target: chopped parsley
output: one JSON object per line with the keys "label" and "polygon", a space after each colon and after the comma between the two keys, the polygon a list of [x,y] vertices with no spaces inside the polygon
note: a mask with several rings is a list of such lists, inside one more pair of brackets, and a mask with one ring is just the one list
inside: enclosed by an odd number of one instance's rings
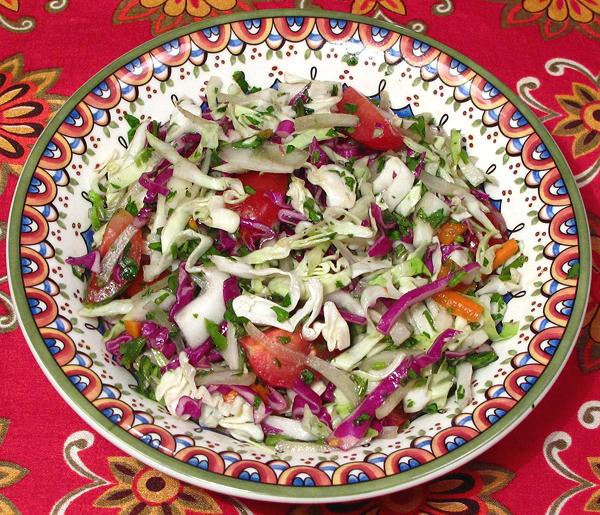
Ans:
{"label": "chopped parsley", "polygon": [[278,322],[283,322],[289,319],[290,313],[286,310],[282,308],[277,306],[273,306],[271,309],[275,312],[277,319]]}
{"label": "chopped parsley", "polygon": [[417,214],[418,217],[427,222],[435,229],[439,228],[442,224],[447,218],[445,211],[441,208],[434,212],[428,215],[421,207]]}
{"label": "chopped parsley", "polygon": [[137,216],[139,212],[138,208],[135,202],[130,198],[129,197],[127,204],[125,208],[125,210],[133,216]]}
{"label": "chopped parsley", "polygon": [[300,376],[302,381],[306,384],[312,384],[314,380],[314,374],[311,370],[305,369],[301,372]]}
{"label": "chopped parsley", "polygon": [[119,351],[121,355],[120,362],[123,366],[127,368],[131,368],[135,360],[141,355],[145,348],[146,344],[146,340],[141,337],[130,340],[130,341],[120,344]]}
{"label": "chopped parsley", "polygon": [[521,255],[518,257],[509,264],[504,266],[500,272],[499,276],[502,281],[507,281],[511,279],[511,274],[510,269],[516,269],[521,268],[528,259],[525,255]]}
{"label": "chopped parsley", "polygon": [[205,318],[205,326],[215,346],[220,352],[224,351],[227,347],[227,341],[226,337],[222,334],[220,329],[220,325],[209,319]]}

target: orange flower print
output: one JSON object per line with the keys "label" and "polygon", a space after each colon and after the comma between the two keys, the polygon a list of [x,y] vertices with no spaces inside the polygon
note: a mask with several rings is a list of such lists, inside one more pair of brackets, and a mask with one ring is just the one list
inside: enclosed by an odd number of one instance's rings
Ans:
{"label": "orange flower print", "polygon": [[390,11],[394,13],[402,15],[406,14],[406,9],[402,0],[355,0],[352,4],[352,12],[356,14],[365,15],[370,13],[377,8],[382,8]]}
{"label": "orange flower print", "polygon": [[236,0],[140,0],[141,5],[147,8],[152,8],[161,6],[166,15],[171,16],[179,16],[185,12],[194,17],[203,17],[208,15],[212,8],[222,11],[231,9],[236,5]]}
{"label": "orange flower print", "polygon": [[145,466],[132,457],[108,457],[110,469],[116,481],[110,488],[104,491],[94,503],[94,507],[118,509],[117,513],[121,515],[138,514],[160,514],[183,515],[187,513],[222,514],[220,506],[210,494],[199,488],[185,484],[161,472]]}
{"label": "orange flower print", "polygon": [[571,17],[574,21],[581,23],[588,23],[592,21],[595,14],[600,14],[600,1],[596,0],[523,0],[523,8],[527,11],[534,13],[546,11],[548,17],[553,20],[558,22],[562,22]]}
{"label": "orange flower print", "polygon": [[230,13],[232,9],[249,10],[250,6],[242,0],[122,0],[118,6],[113,16],[113,23],[118,24],[146,20],[152,20],[151,30],[153,34],[159,34],[180,26],[199,21],[208,17],[216,16],[226,13]]}
{"label": "orange flower print", "polygon": [[0,7],[4,7],[16,13],[19,9],[19,0],[0,0]]}
{"label": "orange flower print", "polygon": [[16,55],[0,63],[0,173],[19,173],[25,160],[27,152],[40,134],[45,124],[54,112],[63,102],[62,97],[46,94],[47,90],[55,83],[59,76],[59,70],[42,70],[24,73],[23,68],[23,59],[22,55]]}
{"label": "orange flower print", "polygon": [[573,154],[576,158],[594,151],[600,147],[600,89],[576,82],[573,86],[573,95],[557,95],[557,100],[566,114],[565,118],[557,124],[553,131],[557,135],[574,137],[572,148]]}
{"label": "orange flower print", "polygon": [[600,0],[489,0],[505,4],[502,15],[504,27],[526,25],[536,23],[540,28],[544,39],[550,39],[559,37],[575,29],[596,40],[600,39]]}

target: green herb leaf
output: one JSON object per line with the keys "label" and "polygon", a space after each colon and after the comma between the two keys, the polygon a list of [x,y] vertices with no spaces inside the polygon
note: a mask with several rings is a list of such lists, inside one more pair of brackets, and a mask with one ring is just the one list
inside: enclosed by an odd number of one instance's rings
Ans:
{"label": "green herb leaf", "polygon": [[216,323],[209,319],[205,318],[205,326],[209,334],[212,339],[215,346],[220,352],[226,350],[227,346],[227,340],[225,336],[221,333],[220,329],[220,325]]}
{"label": "green herb leaf", "polygon": [[120,344],[119,351],[121,355],[120,363],[126,368],[131,368],[135,360],[141,355],[145,348],[146,344],[146,340],[141,337],[130,340],[130,341]]}
{"label": "green herb leaf", "polygon": [[500,272],[499,276],[501,280],[506,281],[511,279],[511,275],[510,270],[515,269],[521,268],[528,259],[525,255],[521,255],[518,257],[509,264],[504,266]]}
{"label": "green herb leaf", "polygon": [[271,309],[274,311],[277,317],[277,321],[279,322],[283,322],[289,319],[290,313],[284,309],[277,306],[273,306]]}
{"label": "green herb leaf", "polygon": [[418,217],[427,222],[435,229],[439,228],[442,224],[447,218],[447,216],[442,208],[429,215],[426,214],[424,210],[420,208],[417,214]]}
{"label": "green herb leaf", "polygon": [[497,354],[493,351],[489,351],[478,353],[474,353],[467,356],[466,360],[472,364],[474,369],[478,369],[484,367],[497,360],[498,358]]}

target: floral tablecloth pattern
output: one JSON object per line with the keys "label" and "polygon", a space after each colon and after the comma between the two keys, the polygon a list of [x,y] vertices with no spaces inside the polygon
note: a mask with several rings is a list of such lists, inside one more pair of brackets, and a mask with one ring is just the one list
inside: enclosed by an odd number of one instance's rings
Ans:
{"label": "floral tablecloth pattern", "polygon": [[464,513],[563,513],[600,512],[600,9],[600,0],[312,0],[102,0],[0,0],[0,241],[5,239],[11,197],[27,155],[46,123],[72,92],[102,67],[154,35],[193,22],[231,12],[264,9],[314,7],[380,18],[403,24],[446,43],[492,71],[530,105],[556,139],[577,178],[588,210],[592,235],[594,269],[590,303],[577,347],[555,386],[524,423],[479,459],[430,483],[402,493],[359,503],[342,505],[306,506],[279,505],[230,498],[182,483],[131,458],[92,431],[60,398],[38,367],[18,327],[8,289],[5,247],[0,250],[0,513],[53,514],[123,513],[205,514]]}

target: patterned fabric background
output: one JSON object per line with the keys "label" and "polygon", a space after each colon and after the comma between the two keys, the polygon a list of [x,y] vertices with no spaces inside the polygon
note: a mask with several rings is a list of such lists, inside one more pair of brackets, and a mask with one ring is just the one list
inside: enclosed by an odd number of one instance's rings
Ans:
{"label": "patterned fabric background", "polygon": [[600,253],[600,0],[375,0],[288,0],[274,1],[224,0],[107,0],[98,3],[81,0],[0,0],[0,241],[5,239],[9,207],[17,179],[32,145],[52,115],[77,87],[108,63],[147,39],[176,27],[226,13],[257,9],[317,7],[390,20],[430,35],[465,54],[494,73],[517,92],[532,107],[556,139],[575,173],[588,209],[592,233],[594,272],[591,300],[577,348],[551,392],[521,426],[478,460],[420,488],[363,503],[321,506],[286,506],[239,500],[183,484],[127,456],[91,430],[59,397],[35,362],[19,329],[7,287],[5,248],[0,253],[0,513],[64,514],[97,513],[317,514],[350,513],[563,513],[600,512]]}

